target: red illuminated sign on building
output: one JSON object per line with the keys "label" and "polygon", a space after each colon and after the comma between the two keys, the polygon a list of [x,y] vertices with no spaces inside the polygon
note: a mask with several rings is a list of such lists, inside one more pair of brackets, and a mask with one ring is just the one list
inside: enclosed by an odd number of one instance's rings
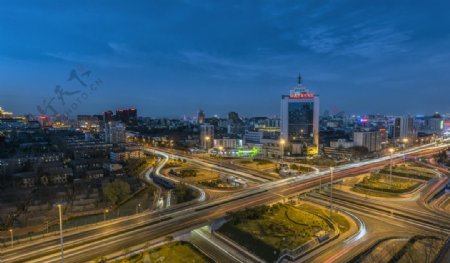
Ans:
{"label": "red illuminated sign on building", "polygon": [[314,94],[310,93],[301,93],[299,94],[292,94],[288,97],[290,98],[297,99],[307,99],[314,98]]}

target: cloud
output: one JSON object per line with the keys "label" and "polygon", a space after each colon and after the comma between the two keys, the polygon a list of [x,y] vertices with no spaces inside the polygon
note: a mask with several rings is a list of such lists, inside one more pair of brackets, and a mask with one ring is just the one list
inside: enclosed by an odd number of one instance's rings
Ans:
{"label": "cloud", "polygon": [[115,56],[101,55],[94,55],[96,56],[72,53],[56,52],[48,52],[43,55],[56,59],[68,62],[74,63],[78,63],[97,66],[107,68],[107,67],[124,68],[128,68],[136,66],[128,62],[124,62],[124,61],[114,57]]}
{"label": "cloud", "polygon": [[403,44],[411,39],[409,32],[400,31],[390,26],[375,26],[358,24],[349,28],[333,26],[317,26],[302,33],[298,42],[302,46],[306,47],[318,53],[330,53],[347,56],[359,56],[369,58],[373,58],[379,55],[389,53],[402,53],[408,50]]}
{"label": "cloud", "polygon": [[236,59],[232,59],[227,57],[216,56],[209,53],[197,51],[184,51],[180,53],[182,54],[181,58],[183,62],[187,63],[196,67],[200,68],[205,71],[209,71],[213,73],[215,77],[221,77],[238,76],[243,77],[256,76],[265,72],[269,72],[274,70],[279,67],[276,65],[269,65],[261,63],[256,62],[248,62]]}

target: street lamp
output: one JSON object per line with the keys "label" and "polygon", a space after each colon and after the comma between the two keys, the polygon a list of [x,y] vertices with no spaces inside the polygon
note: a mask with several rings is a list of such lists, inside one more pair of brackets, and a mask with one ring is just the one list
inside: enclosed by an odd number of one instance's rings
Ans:
{"label": "street lamp", "polygon": [[390,189],[392,185],[392,157],[394,150],[393,148],[389,148],[390,158],[390,177],[389,179]]}
{"label": "street lamp", "polygon": [[206,151],[207,148],[208,149],[210,139],[212,138],[208,136],[206,136],[204,137],[205,143],[204,147]]}
{"label": "street lamp", "polygon": [[107,209],[105,209],[104,212],[103,216],[104,214],[104,221],[106,221],[106,214],[110,211]]}
{"label": "street lamp", "polygon": [[58,204],[59,215],[60,233],[60,237],[61,255],[61,262],[63,263],[64,261],[64,253],[63,236],[63,229],[62,212],[62,205],[60,204]]}
{"label": "street lamp", "polygon": [[136,214],[138,214],[140,210],[141,204],[140,202],[136,207]]}
{"label": "street lamp", "polygon": [[[402,140],[404,144],[404,150],[405,151],[407,143],[409,142],[408,138],[403,138],[403,140]],[[406,153],[404,152],[403,155],[403,163],[406,163]]]}
{"label": "street lamp", "polygon": [[14,248],[14,238],[13,229],[9,229],[10,234],[11,238],[11,248]]}
{"label": "street lamp", "polygon": [[333,195],[332,197],[333,183],[333,175],[334,167],[330,167],[330,219],[332,222],[332,205],[333,199],[332,201]]}
{"label": "street lamp", "polygon": [[284,153],[284,146],[286,142],[282,137],[279,142],[281,147],[281,160],[283,163]]}

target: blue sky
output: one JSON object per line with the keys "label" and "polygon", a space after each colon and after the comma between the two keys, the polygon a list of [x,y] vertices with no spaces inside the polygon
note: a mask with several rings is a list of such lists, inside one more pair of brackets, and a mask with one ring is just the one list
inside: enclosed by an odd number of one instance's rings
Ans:
{"label": "blue sky", "polygon": [[305,85],[321,96],[321,108],[352,113],[375,113],[410,114],[439,112],[450,112],[450,17],[448,13],[450,2],[443,1],[207,1],[1,1],[0,10],[0,106],[17,113],[37,113],[36,106],[55,95],[55,86],[60,85],[67,91],[79,90],[75,83],[66,81],[73,68],[91,70],[93,76],[102,80],[102,85],[75,110],[74,114],[94,113],[121,107],[137,107],[141,116],[171,116],[193,115],[201,108],[209,115],[236,111],[246,116],[279,114],[281,94],[287,93],[295,84],[298,73],[302,73]]}

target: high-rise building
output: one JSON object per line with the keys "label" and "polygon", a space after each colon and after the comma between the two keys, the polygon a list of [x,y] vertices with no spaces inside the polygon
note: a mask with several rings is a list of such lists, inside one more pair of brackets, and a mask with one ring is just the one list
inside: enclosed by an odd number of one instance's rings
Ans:
{"label": "high-rise building", "polygon": [[355,131],[354,134],[353,139],[355,147],[356,146],[362,146],[367,148],[369,152],[375,152],[381,150],[381,135],[380,131]]}
{"label": "high-rise building", "polygon": [[414,118],[409,116],[404,116],[400,118],[400,139],[409,138],[407,139],[412,139],[416,137],[416,130],[414,124]]}
{"label": "high-rise building", "polygon": [[203,125],[205,120],[205,115],[203,111],[204,110],[200,110],[198,113],[198,123],[199,125]]}
{"label": "high-rise building", "polygon": [[228,120],[232,123],[236,123],[241,121],[239,117],[239,114],[236,112],[229,112],[228,115]]}
{"label": "high-rise building", "polygon": [[126,131],[125,124],[121,122],[112,121],[105,124],[105,130],[104,128],[105,137],[105,141],[108,143],[117,144],[126,142]]}
{"label": "high-rise building", "polygon": [[12,112],[8,112],[4,110],[0,107],[0,118],[12,118],[13,114]]}
{"label": "high-rise building", "polygon": [[395,140],[400,138],[401,137],[400,133],[401,127],[401,119],[400,117],[395,117],[391,126],[391,138]]}
{"label": "high-rise building", "polygon": [[132,108],[128,109],[120,109],[116,110],[116,120],[119,121],[120,121],[125,124],[131,126],[136,126],[137,124],[137,111],[135,108]]}
{"label": "high-rise building", "polygon": [[107,122],[113,121],[114,115],[113,117],[113,112],[111,111],[107,111],[103,113],[103,119],[104,123],[109,123]]}
{"label": "high-rise building", "polygon": [[214,126],[209,124],[204,124],[200,126],[200,139],[201,147],[206,150],[212,148],[214,139]]}
{"label": "high-rise building", "polygon": [[291,90],[290,95],[283,95],[281,102],[281,137],[285,140],[287,144],[285,148],[289,150],[292,154],[299,154],[303,155],[310,154],[317,154],[319,142],[319,96],[309,92],[309,90],[302,85],[302,79],[299,74],[297,87]]}
{"label": "high-rise building", "polygon": [[437,133],[437,134],[441,133],[444,129],[444,118],[441,117],[440,114],[437,113],[431,116],[432,117],[427,118],[425,123],[426,125],[425,127],[425,131],[428,133]]}

